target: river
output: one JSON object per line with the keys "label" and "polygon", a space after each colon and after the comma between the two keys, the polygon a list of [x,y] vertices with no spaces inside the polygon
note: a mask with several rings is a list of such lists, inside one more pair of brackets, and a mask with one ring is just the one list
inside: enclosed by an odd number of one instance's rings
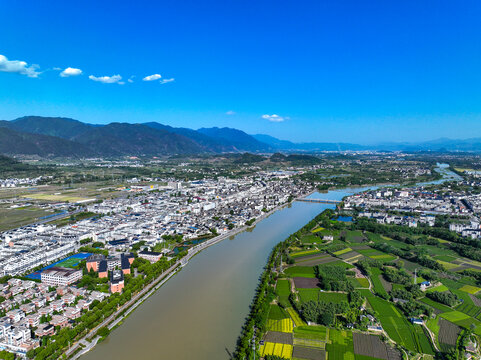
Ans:
{"label": "river", "polygon": [[[134,311],[121,326],[113,331],[107,339],[81,358],[83,360],[114,359],[144,359],[195,360],[229,359],[229,353],[233,352],[235,345],[251,303],[261,273],[273,246],[300,228],[323,210],[335,206],[326,204],[295,202],[290,205],[274,213],[251,229],[206,249],[193,258],[188,265],[184,268]],[[368,188],[359,188],[330,191],[322,194],[314,193],[309,197],[335,200],[340,200],[345,196]],[[443,168],[443,176],[447,177],[452,173]]]}

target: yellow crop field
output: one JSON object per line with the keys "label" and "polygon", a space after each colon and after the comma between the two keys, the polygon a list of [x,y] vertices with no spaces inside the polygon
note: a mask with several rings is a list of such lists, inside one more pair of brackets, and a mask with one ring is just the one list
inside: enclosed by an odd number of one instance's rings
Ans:
{"label": "yellow crop field", "polygon": [[278,356],[287,359],[291,359],[292,357],[293,346],[292,345],[277,343],[267,342],[263,345],[261,345],[260,350],[261,356],[272,355]]}
{"label": "yellow crop field", "polygon": [[347,253],[353,250],[349,247],[347,248],[346,248],[342,250],[332,253],[337,256],[340,255]]}
{"label": "yellow crop field", "polygon": [[315,233],[316,233],[325,229],[323,227],[319,227],[315,229],[310,232]]}
{"label": "yellow crop field", "polygon": [[290,319],[275,320],[269,319],[267,322],[267,329],[271,331],[275,331],[288,333],[292,333],[293,331],[293,321],[289,318]]}
{"label": "yellow crop field", "polygon": [[463,285],[459,290],[472,294],[474,294],[480,291],[481,289],[481,288],[470,285]]}
{"label": "yellow crop field", "polygon": [[36,194],[30,194],[22,197],[26,198],[30,198],[38,200],[54,201],[58,201],[65,202],[65,201],[74,202],[85,200],[88,200],[85,198],[74,196],[64,195],[56,194],[58,195],[52,194],[43,194],[40,193]]}
{"label": "yellow crop field", "polygon": [[442,265],[448,270],[450,270],[456,268],[460,266],[459,264],[455,264],[439,260],[435,260],[440,264]]}
{"label": "yellow crop field", "polygon": [[296,327],[302,326],[306,326],[306,323],[302,320],[297,312],[292,308],[287,308],[286,310],[293,320]]}

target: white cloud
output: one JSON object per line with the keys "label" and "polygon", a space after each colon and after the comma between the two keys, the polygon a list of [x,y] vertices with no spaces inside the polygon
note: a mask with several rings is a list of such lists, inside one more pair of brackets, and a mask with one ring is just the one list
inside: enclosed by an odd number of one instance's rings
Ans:
{"label": "white cloud", "polygon": [[143,78],[143,81],[152,81],[157,80],[161,78],[161,75],[159,74],[152,74],[154,75],[150,75]]}
{"label": "white cloud", "polygon": [[0,54],[0,71],[5,72],[16,73],[30,77],[37,78],[40,73],[36,70],[40,67],[35,64],[28,66],[27,62],[23,61],[15,60],[9,60],[4,56]]}
{"label": "white cloud", "polygon": [[286,117],[280,116],[276,114],[268,115],[270,114],[265,114],[261,116],[263,117],[262,118],[272,122],[282,122],[288,119],[290,118],[288,117]]}
{"label": "white cloud", "polygon": [[91,80],[104,83],[117,83],[121,85],[125,83],[121,81],[122,79],[123,78],[119,75],[107,76],[95,77],[97,76],[90,75],[89,78]]}
{"label": "white cloud", "polygon": [[133,78],[134,80],[135,76],[131,76],[127,81],[130,83],[133,83],[134,82]]}
{"label": "white cloud", "polygon": [[168,79],[164,79],[160,80],[160,84],[164,84],[169,83],[175,81],[175,79],[174,78],[170,78]]}
{"label": "white cloud", "polygon": [[66,77],[77,76],[82,74],[82,70],[77,68],[67,67],[67,68],[63,70],[60,74],[61,77]]}
{"label": "white cloud", "polygon": [[226,112],[226,115],[234,115],[237,113],[231,110],[230,110]]}

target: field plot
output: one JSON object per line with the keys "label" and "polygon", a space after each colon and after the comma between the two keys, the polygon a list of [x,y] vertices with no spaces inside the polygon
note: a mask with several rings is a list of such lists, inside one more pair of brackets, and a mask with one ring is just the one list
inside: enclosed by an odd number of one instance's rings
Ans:
{"label": "field plot", "polygon": [[443,318],[459,326],[464,328],[469,329],[474,325],[475,327],[473,332],[478,335],[481,335],[481,322],[474,318],[470,317],[470,316],[459,311],[452,311],[450,312],[446,312],[439,315]]}
{"label": "field plot", "polygon": [[439,328],[438,341],[440,346],[443,351],[449,351],[449,349],[454,348],[456,344],[459,335],[461,331],[461,328],[454,324],[446,320],[441,318],[439,321]]}
{"label": "field plot", "polygon": [[262,356],[270,355],[274,355],[282,357],[286,359],[291,359],[292,355],[293,348],[292,345],[285,344],[279,343],[266,342],[265,344],[260,346],[260,352]]}
{"label": "field plot", "polygon": [[264,335],[263,340],[266,342],[268,342],[286,344],[292,345],[293,343],[293,337],[291,333],[269,331]]}
{"label": "field plot", "polygon": [[76,196],[73,194],[49,194],[37,193],[35,194],[31,194],[23,196],[25,198],[55,202],[60,202],[58,201],[64,202],[68,201],[71,202],[75,202],[87,200],[89,199],[81,197]]}
{"label": "field plot", "polygon": [[299,315],[293,308],[290,307],[286,309],[288,314],[289,314],[293,321],[296,327],[295,329],[294,327],[294,331],[298,328],[304,326],[306,326],[306,323],[303,321]]}
{"label": "field plot", "polygon": [[445,305],[441,304],[426,297],[423,298],[419,300],[435,309],[437,314],[447,312],[451,312],[453,309]]}
{"label": "field plot", "polygon": [[343,254],[351,252],[353,250],[349,247],[346,248],[338,251],[337,251],[333,253],[334,255],[339,256]]}
{"label": "field plot", "polygon": [[17,208],[16,209],[4,208],[0,208],[0,231],[2,231],[18,227],[34,222],[41,217],[49,215],[56,214],[54,212],[48,211],[32,206]]}
{"label": "field plot", "polygon": [[344,232],[344,235],[346,239],[346,241],[353,243],[359,243],[364,241],[365,240],[365,236],[363,235],[362,231],[357,230],[353,231],[349,230]]}
{"label": "field plot", "polygon": [[481,288],[475,286],[469,285],[465,285],[458,289],[461,291],[462,291],[466,292],[470,294],[474,294],[478,293],[481,289]]}
{"label": "field plot", "polygon": [[421,344],[419,338],[426,337],[424,334],[418,334],[413,327],[407,320],[392,304],[385,300],[375,297],[370,297],[368,300],[372,307],[378,314],[378,318],[381,323],[383,328],[387,333],[395,342],[405,346],[408,349],[417,352],[421,352],[424,339],[421,339]]}
{"label": "field plot", "polygon": [[326,354],[325,350],[315,348],[311,348],[300,346],[295,345],[293,351],[292,355],[294,359],[316,360],[322,360],[326,359]]}
{"label": "field plot", "polygon": [[326,349],[328,353],[328,360],[355,360],[354,354],[353,337],[352,332],[348,331],[344,331],[335,329],[329,329],[329,337],[330,343],[326,344]]}
{"label": "field plot", "polygon": [[315,278],[315,272],[313,267],[311,266],[293,266],[284,270],[285,274],[291,277],[298,277]]}
{"label": "field plot", "polygon": [[290,288],[290,284],[289,280],[285,279],[281,279],[277,281],[276,290],[277,295],[278,293],[278,298],[279,302],[283,307],[287,307],[291,304],[289,302]]}
{"label": "field plot", "polygon": [[310,250],[306,250],[294,252],[289,255],[293,258],[296,258],[305,256],[310,255],[319,254],[323,253],[320,250],[316,249],[312,249]]}
{"label": "field plot", "polygon": [[315,266],[317,265],[330,263],[336,261],[338,261],[338,259],[329,255],[320,255],[322,256],[314,255],[309,255],[311,256],[306,256],[300,257],[295,259],[295,263],[300,266]]}
{"label": "field plot", "polygon": [[289,315],[284,309],[277,305],[271,305],[269,310],[268,319],[275,320],[280,320],[284,319],[289,318]]}
{"label": "field plot", "polygon": [[362,355],[382,359],[388,360],[388,353],[386,345],[382,342],[378,336],[374,335],[370,335],[358,333],[353,333],[354,353],[357,355]]}
{"label": "field plot", "polygon": [[316,302],[318,301],[336,303],[340,303],[344,301],[347,302],[347,294],[343,293],[329,292],[322,292],[317,289],[298,289],[301,300],[301,302],[307,302],[311,300]]}
{"label": "field plot", "polygon": [[311,278],[295,277],[294,279],[293,277],[294,283],[296,288],[315,289],[319,289],[319,282],[317,278]]}
{"label": "field plot", "polygon": [[292,333],[293,329],[293,322],[289,317],[288,319],[276,320],[270,320],[272,319],[267,320],[267,329],[270,331],[275,331],[279,332]]}
{"label": "field plot", "polygon": [[450,289],[446,286],[441,284],[441,285],[430,288],[426,290],[426,293],[437,292],[444,292],[449,290]]}
{"label": "field plot", "polygon": [[321,243],[322,241],[323,240],[319,237],[315,235],[311,234],[307,235],[306,235],[302,237],[301,237],[300,241],[304,244],[308,244]]}
{"label": "field plot", "polygon": [[322,228],[324,227],[319,227],[311,231],[311,233],[316,233],[326,229]]}
{"label": "field plot", "polygon": [[296,327],[294,330],[294,338],[298,338],[315,340],[322,341],[327,341],[327,328],[319,325],[320,326],[304,326]]}
{"label": "field plot", "polygon": [[374,292],[381,295],[381,296],[385,296],[388,294],[387,293],[380,279],[382,275],[382,273],[380,269],[376,268],[372,268],[371,270],[372,276],[371,275],[371,280],[373,287]]}
{"label": "field plot", "polygon": [[478,318],[479,314],[481,311],[481,309],[478,307],[474,305],[472,305],[466,302],[465,302],[456,308],[457,312],[458,311],[464,312],[463,313],[475,318]]}
{"label": "field plot", "polygon": [[356,282],[360,285],[356,287],[366,288],[369,288],[369,280],[366,278],[356,278],[356,280],[355,278]]}

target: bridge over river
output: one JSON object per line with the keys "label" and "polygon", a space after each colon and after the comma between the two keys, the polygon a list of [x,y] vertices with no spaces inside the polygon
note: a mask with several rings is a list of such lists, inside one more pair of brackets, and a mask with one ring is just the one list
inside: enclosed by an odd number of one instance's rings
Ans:
{"label": "bridge over river", "polygon": [[342,202],[338,200],[326,199],[319,199],[311,198],[313,199],[307,198],[302,198],[295,200],[297,201],[313,203],[332,204],[338,204]]}

